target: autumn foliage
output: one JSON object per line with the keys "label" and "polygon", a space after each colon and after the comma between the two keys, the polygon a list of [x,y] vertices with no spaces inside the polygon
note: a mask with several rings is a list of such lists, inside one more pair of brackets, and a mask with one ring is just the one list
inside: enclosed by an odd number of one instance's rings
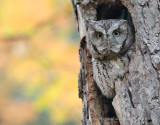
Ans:
{"label": "autumn foliage", "polygon": [[79,68],[78,49],[78,39],[77,30],[74,26],[74,18],[72,13],[72,9],[70,1],[58,0],[2,0],[0,6],[0,78],[0,84],[1,82],[0,91],[1,91],[0,98],[0,125],[79,125],[81,117],[81,101],[78,97],[77,85]]}

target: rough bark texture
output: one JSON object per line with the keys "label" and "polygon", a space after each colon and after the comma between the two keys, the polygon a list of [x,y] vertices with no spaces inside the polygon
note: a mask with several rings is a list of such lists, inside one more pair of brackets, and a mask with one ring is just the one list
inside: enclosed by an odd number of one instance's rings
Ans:
{"label": "rough bark texture", "polygon": [[[81,39],[79,52],[80,56],[81,67],[79,75],[79,96],[83,102],[82,113],[83,111],[82,120],[82,125],[119,125],[117,124],[126,125],[160,125],[160,1],[158,0],[118,0],[72,0],[73,6],[77,19],[79,29],[80,39]],[[115,86],[116,95],[113,100],[114,101],[108,99],[102,95],[95,82],[93,79],[93,67],[91,59],[92,58],[86,46],[86,38],[87,20],[97,20],[113,18],[117,17],[116,12],[120,11],[123,5],[127,8],[130,13],[132,17],[133,23],[135,27],[135,31],[136,40],[135,49],[129,64],[129,72],[125,76],[123,80],[120,79],[116,81]],[[108,7],[107,5],[103,3],[107,3]]]}

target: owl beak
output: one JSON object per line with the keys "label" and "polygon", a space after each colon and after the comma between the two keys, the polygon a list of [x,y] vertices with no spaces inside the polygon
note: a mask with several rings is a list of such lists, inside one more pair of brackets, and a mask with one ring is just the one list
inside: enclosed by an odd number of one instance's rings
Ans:
{"label": "owl beak", "polygon": [[105,42],[106,40],[108,44],[108,36],[104,35],[103,39]]}
{"label": "owl beak", "polygon": [[108,35],[104,35],[104,40],[107,40],[108,39]]}

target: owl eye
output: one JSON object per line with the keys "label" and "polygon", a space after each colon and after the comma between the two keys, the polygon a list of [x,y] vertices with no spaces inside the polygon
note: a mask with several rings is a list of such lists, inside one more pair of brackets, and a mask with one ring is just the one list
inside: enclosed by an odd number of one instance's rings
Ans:
{"label": "owl eye", "polygon": [[120,31],[116,30],[114,32],[113,30],[113,34],[112,32],[113,36],[119,37],[117,36],[120,36]]}
{"label": "owl eye", "polygon": [[96,36],[99,40],[100,39],[103,37],[103,34],[99,32],[99,33],[96,34]]}

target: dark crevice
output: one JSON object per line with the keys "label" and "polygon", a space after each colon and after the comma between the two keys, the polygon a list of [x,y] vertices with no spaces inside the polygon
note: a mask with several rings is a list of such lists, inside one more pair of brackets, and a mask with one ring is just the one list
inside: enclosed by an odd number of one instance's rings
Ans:
{"label": "dark crevice", "polygon": [[103,104],[104,108],[104,110],[109,112],[106,112],[105,116],[107,116],[107,118],[117,118],[115,111],[113,107],[112,102],[113,100],[112,99],[108,99],[104,96],[102,101],[103,101],[104,106]]}
{"label": "dark crevice", "polygon": [[104,3],[103,3],[99,5],[98,4],[97,11],[97,20],[110,19],[119,19],[125,9],[125,7],[118,5],[119,6],[112,5],[112,6],[108,4]]}
{"label": "dark crevice", "polygon": [[112,19],[122,19],[126,20],[132,25],[133,25],[132,20],[131,14],[130,14],[128,10],[122,3],[118,2],[119,3],[102,3],[98,5],[96,11],[97,9],[97,20],[101,20]]}
{"label": "dark crevice", "polygon": [[134,104],[132,100],[132,95],[129,89],[128,88],[128,92],[130,99],[131,103],[133,107],[134,108],[135,108]]}
{"label": "dark crevice", "polygon": [[102,112],[102,116],[105,118],[111,118],[118,119],[116,115],[115,111],[112,104],[113,99],[107,99],[106,96],[102,95],[101,91],[97,85],[95,83],[97,90],[98,93],[96,94],[99,95],[99,101],[101,105],[102,110],[103,108]]}

